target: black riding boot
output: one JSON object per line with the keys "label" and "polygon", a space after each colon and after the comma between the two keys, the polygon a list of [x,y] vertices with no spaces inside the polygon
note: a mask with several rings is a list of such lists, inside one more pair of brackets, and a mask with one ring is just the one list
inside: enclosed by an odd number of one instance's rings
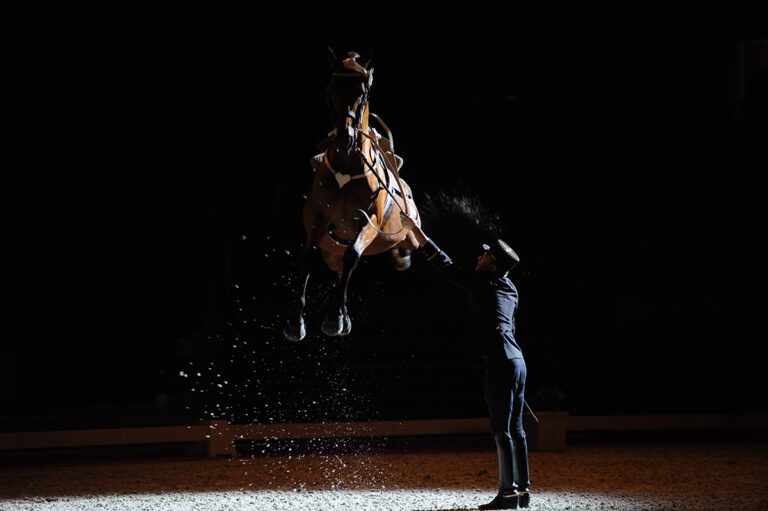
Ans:
{"label": "black riding boot", "polygon": [[525,500],[531,498],[526,494],[524,499],[522,493],[527,491],[530,484],[529,475],[527,441],[524,432],[517,435],[513,429],[511,437],[512,454],[514,457],[514,477],[516,490],[521,493],[521,507],[527,507],[527,505],[522,505]]}
{"label": "black riding boot", "polygon": [[531,483],[528,471],[528,443],[525,438],[525,431],[521,434],[516,434],[513,430],[512,435],[512,454],[515,458],[515,481],[519,495],[518,502],[521,507],[530,507],[531,495],[527,488]]}
{"label": "black riding boot", "polygon": [[503,432],[499,432],[493,434],[497,449],[497,453],[499,470],[499,492],[514,493],[517,489],[517,485],[515,480],[513,450],[512,442],[509,434]]}
{"label": "black riding boot", "polygon": [[496,497],[489,503],[478,507],[483,510],[490,509],[516,509],[518,506],[518,495],[516,491],[517,486],[515,483],[512,445],[510,436],[504,432],[499,432],[493,434],[497,449],[497,453],[499,469],[499,491]]}

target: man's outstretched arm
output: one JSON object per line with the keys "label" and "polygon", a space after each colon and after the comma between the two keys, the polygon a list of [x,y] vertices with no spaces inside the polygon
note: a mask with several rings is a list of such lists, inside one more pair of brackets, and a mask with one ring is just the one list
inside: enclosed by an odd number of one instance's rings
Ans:
{"label": "man's outstretched arm", "polygon": [[426,236],[420,227],[416,225],[408,215],[401,211],[400,216],[401,222],[405,229],[413,233],[416,240],[419,244],[419,249],[423,251],[427,261],[431,262],[439,267],[444,268],[451,266],[453,262],[449,256],[434,243],[431,239]]}
{"label": "man's outstretched arm", "polygon": [[430,263],[435,264],[453,285],[465,291],[468,291],[478,286],[480,282],[473,274],[464,272],[456,266],[448,255],[435,244],[413,221],[409,216],[402,212],[400,214],[402,224],[404,228],[411,231],[419,244],[419,249]]}

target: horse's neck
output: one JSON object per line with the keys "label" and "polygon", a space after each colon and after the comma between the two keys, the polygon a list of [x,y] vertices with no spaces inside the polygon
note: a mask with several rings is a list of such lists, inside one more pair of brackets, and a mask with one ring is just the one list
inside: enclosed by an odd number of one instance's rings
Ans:
{"label": "horse's neck", "polygon": [[[361,152],[354,152],[349,155],[343,155],[333,150],[328,150],[329,160],[336,169],[345,173],[360,173],[366,170],[362,161],[364,158],[369,160],[368,155],[370,151],[370,142],[367,137],[357,134],[362,139],[360,144]],[[368,134],[369,124],[369,104],[366,103],[360,125],[360,129]]]}
{"label": "horse's neck", "polygon": [[[360,127],[363,132],[367,134],[369,131],[369,115],[370,109],[369,104],[370,103],[366,102],[362,118]],[[361,134],[357,135],[361,138],[361,145],[360,143],[363,158],[367,158],[370,150],[370,142],[367,137],[366,137]]]}
{"label": "horse's neck", "polygon": [[[369,133],[369,114],[370,110],[369,103],[366,102],[364,109],[363,114],[360,125],[360,129],[365,133]],[[360,146],[361,148],[362,158],[370,159],[368,157],[370,150],[370,142],[367,137],[361,134],[357,134],[361,139]]]}
{"label": "horse's neck", "polygon": [[366,102],[365,106],[361,123],[361,128],[364,132],[368,133],[369,123],[369,117],[370,107],[368,102]]}

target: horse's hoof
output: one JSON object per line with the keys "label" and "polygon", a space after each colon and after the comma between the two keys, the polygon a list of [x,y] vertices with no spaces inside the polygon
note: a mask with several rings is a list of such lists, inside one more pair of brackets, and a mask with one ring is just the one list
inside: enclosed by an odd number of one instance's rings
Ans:
{"label": "horse's hoof", "polygon": [[287,323],[283,331],[283,335],[287,340],[295,342],[301,341],[306,335],[306,331],[305,324],[303,320],[301,320],[298,325],[299,326],[295,325],[290,322]]}
{"label": "horse's hoof", "polygon": [[409,269],[411,265],[411,251],[403,249],[394,249],[390,252],[393,268],[397,271],[405,271]]}
{"label": "horse's hoof", "polygon": [[328,336],[333,337],[340,335],[343,331],[344,327],[344,322],[343,315],[337,316],[339,317],[331,316],[326,317],[321,326],[321,330],[324,334]]}
{"label": "horse's hoof", "polygon": [[342,331],[338,334],[340,337],[347,336],[351,332],[352,324],[351,319],[348,314],[345,313],[343,316],[343,327]]}

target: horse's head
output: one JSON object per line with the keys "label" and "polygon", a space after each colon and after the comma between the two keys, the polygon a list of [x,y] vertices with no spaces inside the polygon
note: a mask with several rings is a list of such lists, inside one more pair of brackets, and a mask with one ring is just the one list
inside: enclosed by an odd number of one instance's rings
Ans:
{"label": "horse's head", "polygon": [[369,93],[373,78],[373,69],[367,69],[372,59],[372,49],[361,58],[361,62],[357,62],[359,55],[354,52],[349,52],[347,59],[337,59],[331,48],[328,48],[328,59],[332,72],[332,80],[327,90],[328,98],[328,105],[332,115],[334,128],[336,133],[334,145],[337,151],[343,151],[349,154],[354,149],[357,138],[356,131],[362,124]]}

